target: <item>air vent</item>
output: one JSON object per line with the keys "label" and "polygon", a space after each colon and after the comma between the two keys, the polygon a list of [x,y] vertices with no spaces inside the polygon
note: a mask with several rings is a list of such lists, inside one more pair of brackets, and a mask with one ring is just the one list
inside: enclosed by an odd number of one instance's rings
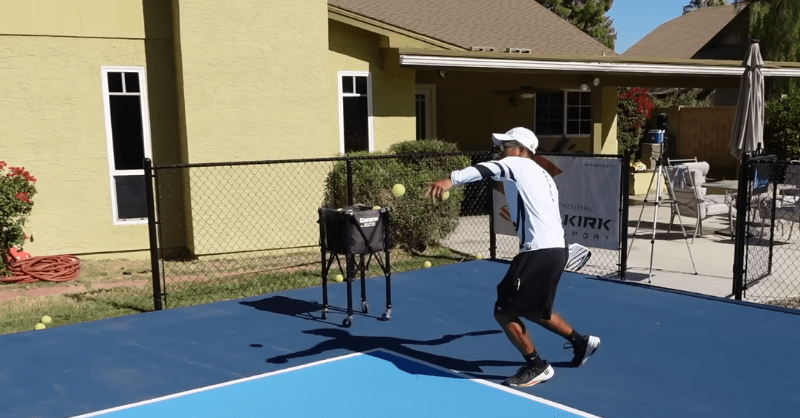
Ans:
{"label": "air vent", "polygon": [[531,52],[531,50],[526,48],[509,48],[509,53],[515,53],[530,54]]}
{"label": "air vent", "polygon": [[473,51],[492,52],[496,51],[497,50],[493,47],[471,47],[472,52]]}

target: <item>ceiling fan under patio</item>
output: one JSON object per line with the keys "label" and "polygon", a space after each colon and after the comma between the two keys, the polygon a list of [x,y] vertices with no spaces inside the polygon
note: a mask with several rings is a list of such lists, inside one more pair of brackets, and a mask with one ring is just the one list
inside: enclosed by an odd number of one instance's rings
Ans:
{"label": "ceiling fan under patio", "polygon": [[520,86],[519,88],[513,89],[499,90],[491,91],[491,94],[508,95],[518,96],[519,98],[526,99],[530,99],[535,97],[536,93],[532,86]]}

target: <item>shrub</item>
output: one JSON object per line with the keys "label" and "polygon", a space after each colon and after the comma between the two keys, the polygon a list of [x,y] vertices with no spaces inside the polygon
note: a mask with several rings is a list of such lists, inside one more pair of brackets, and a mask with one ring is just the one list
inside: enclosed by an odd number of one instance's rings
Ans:
{"label": "shrub", "polygon": [[[437,243],[454,231],[458,223],[461,202],[464,196],[462,188],[451,188],[449,200],[433,203],[430,198],[423,198],[425,191],[436,180],[449,177],[450,171],[470,166],[470,158],[466,156],[433,156],[425,158],[413,154],[434,153],[451,153],[459,151],[454,144],[436,140],[421,140],[394,144],[387,153],[373,153],[361,152],[351,153],[347,156],[356,158],[353,162],[353,202],[392,208],[393,243],[411,252],[423,252],[429,246]],[[326,180],[324,207],[342,207],[347,205],[346,162],[337,162]],[[397,183],[404,185],[406,192],[401,198],[393,196],[390,189]],[[357,157],[395,155],[395,158],[357,159]]]}
{"label": "shrub", "polygon": [[769,100],[766,105],[766,114],[764,132],[764,145],[765,149],[775,152],[778,157],[784,159],[796,159],[800,158],[800,89],[793,89],[785,97]]}
{"label": "shrub", "polygon": [[649,94],[649,90],[644,88],[619,88],[619,94],[617,112],[618,113],[617,126],[617,133],[619,152],[631,151],[631,154],[639,148],[639,144],[643,136],[645,124],[650,116],[654,105],[652,100]]}
{"label": "shrub", "polygon": [[27,237],[23,231],[27,216],[31,211],[33,204],[32,198],[36,192],[34,185],[37,179],[21,167],[9,167],[6,162],[0,160],[0,261],[0,277],[9,274],[6,256],[8,250],[14,247],[21,249]]}

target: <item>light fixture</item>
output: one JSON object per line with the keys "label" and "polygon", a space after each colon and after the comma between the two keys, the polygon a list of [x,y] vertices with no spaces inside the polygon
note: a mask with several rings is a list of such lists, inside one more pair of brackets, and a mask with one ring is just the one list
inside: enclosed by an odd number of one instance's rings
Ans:
{"label": "light fixture", "polygon": [[439,73],[440,77],[445,78],[446,76],[446,71],[444,70],[440,70]]}
{"label": "light fixture", "polygon": [[520,98],[527,99],[531,99],[535,97],[536,95],[535,93],[531,92],[525,92],[527,93],[522,93],[520,94]]}
{"label": "light fixture", "polygon": [[584,83],[585,84],[581,84],[580,89],[582,91],[588,91],[589,89],[588,85]]}
{"label": "light fixture", "polygon": [[600,79],[598,78],[594,78],[593,83],[594,86],[598,86],[600,83]]}

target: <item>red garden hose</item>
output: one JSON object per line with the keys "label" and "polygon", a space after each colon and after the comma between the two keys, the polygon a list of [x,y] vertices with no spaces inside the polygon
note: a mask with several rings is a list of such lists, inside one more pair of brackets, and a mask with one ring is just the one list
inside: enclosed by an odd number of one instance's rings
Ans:
{"label": "red garden hose", "polygon": [[57,255],[55,256],[36,256],[12,262],[9,266],[9,268],[13,274],[7,277],[0,277],[0,282],[11,283],[30,283],[38,281],[59,282],[64,282],[72,280],[79,276],[80,268],[80,259],[73,255]]}

